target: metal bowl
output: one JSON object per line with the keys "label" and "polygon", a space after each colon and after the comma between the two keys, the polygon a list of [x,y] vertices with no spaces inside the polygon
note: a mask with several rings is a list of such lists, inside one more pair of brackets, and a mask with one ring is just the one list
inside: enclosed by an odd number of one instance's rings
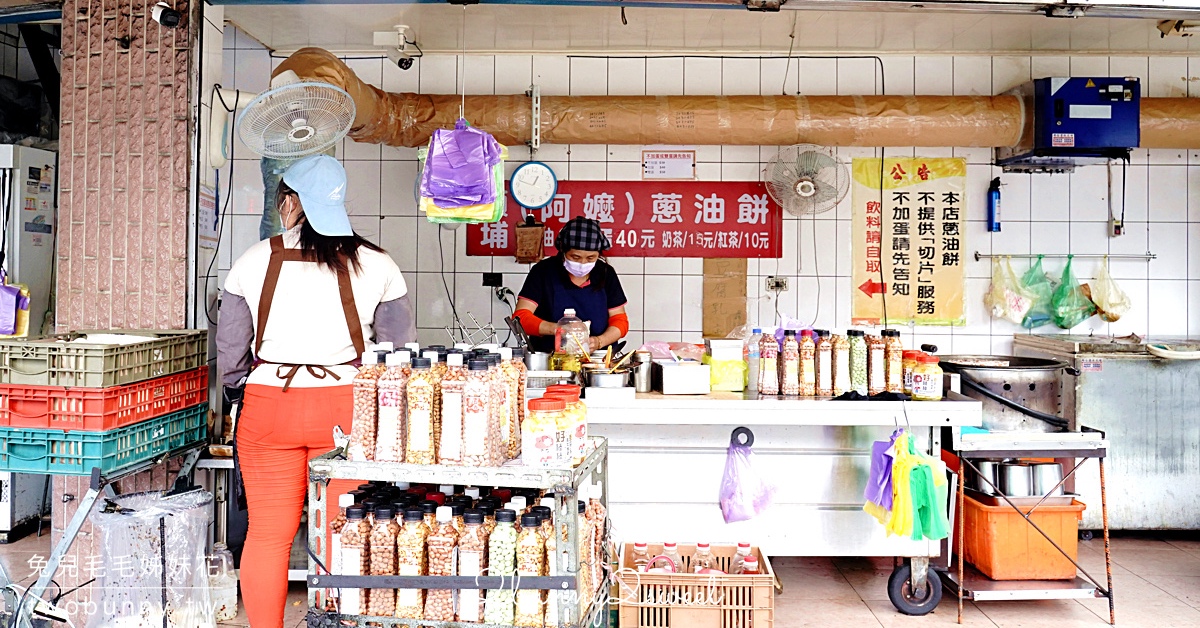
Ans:
{"label": "metal bowl", "polygon": [[607,370],[591,370],[583,372],[586,385],[590,387],[603,388],[622,388],[630,386],[630,371],[621,371],[614,373],[608,373]]}

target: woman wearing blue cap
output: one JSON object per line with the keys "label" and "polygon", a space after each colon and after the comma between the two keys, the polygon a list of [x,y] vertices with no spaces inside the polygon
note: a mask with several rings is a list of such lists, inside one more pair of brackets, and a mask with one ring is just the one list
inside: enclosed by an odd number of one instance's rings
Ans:
{"label": "woman wearing blue cap", "polygon": [[543,260],[532,267],[520,292],[515,315],[530,338],[530,345],[535,351],[552,352],[557,321],[563,317],[565,309],[574,309],[578,318],[590,322],[591,334],[589,341],[591,350],[601,349],[617,342],[629,332],[629,321],[625,309],[627,301],[615,269],[601,259],[601,254],[612,245],[597,221],[581,217],[569,221],[560,231],[556,240],[557,256]]}
{"label": "woman wearing blue cap", "polygon": [[[416,330],[406,284],[395,262],[378,247],[354,233],[345,209],[346,175],[341,165],[332,157],[321,155],[304,158],[287,169],[274,199],[285,233],[254,245],[233,264],[225,283],[217,334],[218,364],[227,403],[243,402],[236,432],[237,459],[243,478],[250,522],[242,559],[241,579],[247,616],[254,628],[282,627],[290,550],[300,519],[307,488],[307,461],[333,449],[332,430],[337,425],[349,434],[353,405],[351,383],[357,372],[354,363],[366,349],[367,341],[402,343],[416,341]],[[330,500],[355,486],[354,481],[335,481],[327,488]]]}

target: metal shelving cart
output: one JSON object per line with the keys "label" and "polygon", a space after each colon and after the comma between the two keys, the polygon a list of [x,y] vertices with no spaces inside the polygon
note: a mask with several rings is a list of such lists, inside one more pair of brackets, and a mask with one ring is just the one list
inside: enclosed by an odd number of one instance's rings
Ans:
{"label": "metal shelving cart", "polygon": [[990,601],[1108,598],[1111,623],[1115,626],[1115,618],[1104,462],[1109,445],[1104,433],[1084,428],[1084,431],[1059,433],[1012,432],[982,434],[961,434],[961,430],[954,429],[953,449],[960,459],[964,468],[979,476],[979,471],[973,461],[984,459],[1025,458],[1053,458],[1062,461],[1077,461],[1054,489],[1064,486],[1088,459],[1096,458],[1099,464],[1101,513],[1105,558],[1106,582],[1102,585],[1030,518],[1031,514],[1046,501],[1046,496],[1027,509],[1020,508],[985,477],[984,481],[993,489],[999,499],[1022,515],[1026,522],[1071,562],[1082,575],[1070,580],[1028,580],[1000,581],[992,580],[964,562],[964,481],[958,484],[956,517],[953,524],[958,559],[957,569],[941,573],[946,586],[958,595],[958,623],[962,623],[963,600]]}
{"label": "metal shelving cart", "polygon": [[[599,483],[603,491],[601,499],[607,507],[608,489],[608,446],[605,438],[592,437],[590,454],[574,469],[543,469],[511,464],[499,467],[471,467],[347,461],[341,448],[311,460],[308,501],[309,549],[308,599],[310,610],[309,626],[365,625],[388,627],[457,628],[461,623],[360,615],[338,615],[318,610],[325,607],[321,591],[339,588],[370,589],[526,589],[547,590],[558,596],[559,625],[565,628],[601,627],[607,624],[606,610],[611,578],[607,571],[596,587],[596,595],[582,612],[575,593],[581,560],[577,551],[579,536],[577,490],[584,484]],[[323,556],[326,545],[325,524],[329,506],[325,489],[332,479],[466,485],[540,489],[553,492],[555,497],[555,525],[557,538],[567,539],[566,550],[557,551],[559,576],[520,577],[426,576],[355,576],[320,574],[313,556]],[[481,628],[511,628],[490,624],[469,624]],[[608,529],[603,544],[607,547]]]}

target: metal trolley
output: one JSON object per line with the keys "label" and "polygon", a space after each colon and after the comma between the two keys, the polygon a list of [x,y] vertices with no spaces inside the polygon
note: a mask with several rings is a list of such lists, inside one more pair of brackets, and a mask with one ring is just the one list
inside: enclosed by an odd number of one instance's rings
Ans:
{"label": "metal trolley", "polygon": [[942,579],[958,598],[958,623],[962,623],[963,600],[988,601],[1107,598],[1110,612],[1110,624],[1115,625],[1115,618],[1104,462],[1109,445],[1104,433],[1085,429],[1080,432],[1050,433],[1017,432],[982,434],[960,434],[960,430],[954,430],[954,450],[962,462],[963,469],[979,475],[975,462],[982,459],[1019,458],[1053,458],[1065,463],[1063,469],[1069,468],[1055,489],[1069,482],[1088,459],[1095,458],[1099,462],[1100,504],[1105,557],[1106,582],[1102,584],[1084,569],[1031,519],[1030,515],[1045,502],[1046,496],[1029,508],[1021,508],[998,490],[986,476],[981,477],[1007,505],[1022,515],[1026,522],[1072,563],[1083,576],[1068,580],[1034,580],[992,581],[963,561],[964,531],[963,511],[964,503],[964,483],[959,483],[957,497],[957,517],[952,527],[958,557],[957,568],[942,572]]}
{"label": "metal trolley", "polygon": [[[324,590],[340,588],[369,589],[526,589],[547,590],[558,597],[559,625],[565,628],[599,627],[606,625],[610,577],[606,570],[595,597],[582,613],[575,592],[581,560],[576,550],[580,533],[577,512],[577,488],[588,483],[599,483],[603,490],[602,503],[608,504],[608,448],[607,439],[592,437],[590,454],[575,469],[541,469],[511,464],[500,467],[469,467],[372,462],[351,462],[344,459],[344,450],[338,449],[311,460],[308,500],[309,573],[308,578],[309,626],[419,626],[423,628],[456,628],[462,623],[361,615],[341,615],[325,610]],[[329,504],[326,489],[328,482],[334,479],[528,488],[554,491],[556,536],[567,540],[566,551],[557,551],[557,576],[532,577],[472,576],[351,576],[320,573],[314,557],[324,555],[327,540],[325,535]],[[506,628],[490,624],[469,624],[483,628]],[[608,546],[606,529],[604,547]]]}

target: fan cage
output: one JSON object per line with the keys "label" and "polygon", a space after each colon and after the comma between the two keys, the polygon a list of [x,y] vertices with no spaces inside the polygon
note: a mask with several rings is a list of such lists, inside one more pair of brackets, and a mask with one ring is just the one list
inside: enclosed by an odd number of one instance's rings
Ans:
{"label": "fan cage", "polygon": [[[244,144],[254,152],[269,158],[296,158],[324,151],[347,135],[353,123],[356,111],[354,102],[348,92],[334,85],[321,82],[304,82],[290,84],[267,91],[256,98],[242,111],[237,120],[238,134]],[[313,130],[308,137],[300,141],[288,137],[298,120]]]}

